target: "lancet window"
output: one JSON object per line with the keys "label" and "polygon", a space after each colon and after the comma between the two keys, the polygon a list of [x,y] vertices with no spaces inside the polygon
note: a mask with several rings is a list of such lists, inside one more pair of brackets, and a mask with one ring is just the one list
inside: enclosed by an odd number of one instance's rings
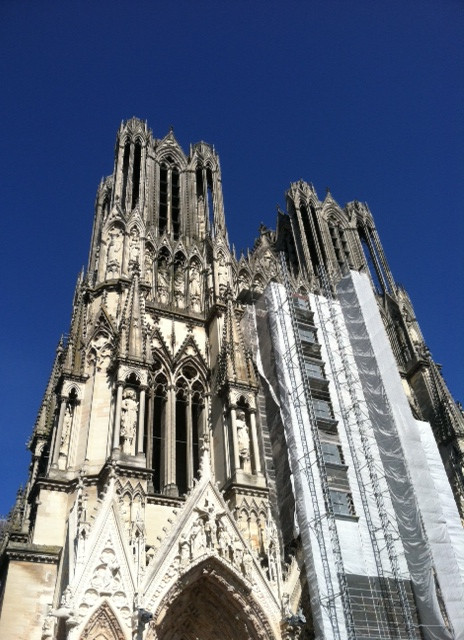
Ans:
{"label": "lancet window", "polygon": [[204,389],[197,372],[193,366],[185,365],[176,381],[175,412],[175,445],[176,467],[176,484],[179,495],[185,493],[193,484],[193,479],[197,476],[199,468],[199,448],[204,432]]}
{"label": "lancet window", "polygon": [[310,205],[309,209],[302,203],[299,208],[301,219],[303,226],[304,233],[309,251],[309,256],[314,270],[316,273],[319,267],[325,265],[326,259],[322,234],[316,212],[313,206]]}
{"label": "lancet window", "polygon": [[349,249],[344,229],[333,222],[329,222],[329,233],[337,262],[341,270],[351,263]]}
{"label": "lancet window", "polygon": [[146,428],[146,441],[147,465],[152,468],[154,492],[170,495],[183,495],[192,487],[194,478],[198,476],[200,458],[199,451],[206,427],[205,387],[196,368],[190,364],[186,364],[179,369],[174,384],[170,384],[161,363],[157,362],[151,375],[149,386]]}
{"label": "lancet window", "polygon": [[379,293],[384,293],[390,290],[388,278],[385,270],[385,266],[379,253],[379,249],[377,245],[377,240],[373,230],[363,226],[358,228],[359,237],[360,239],[364,254],[374,285]]}
{"label": "lancet window", "polygon": [[163,454],[165,445],[166,411],[168,384],[167,378],[162,371],[157,371],[150,380],[150,389],[148,401],[146,439],[147,464],[153,471],[153,484],[155,492],[160,493],[162,488],[164,465]]}
{"label": "lancet window", "polygon": [[142,147],[140,141],[137,140],[132,143],[128,141],[124,146],[122,162],[122,179],[121,204],[124,210],[132,210],[138,204],[140,195],[141,171]]}
{"label": "lancet window", "polygon": [[180,195],[181,181],[179,169],[174,163],[172,156],[169,156],[160,164],[159,173],[159,191],[158,214],[158,232],[160,236],[165,233],[173,237],[175,240],[179,238],[181,231],[181,199]]}
{"label": "lancet window", "polygon": [[196,195],[198,200],[205,204],[205,217],[208,222],[208,230],[212,233],[214,226],[214,199],[213,195],[214,191],[213,186],[213,176],[211,168],[208,166],[204,168],[198,166],[196,170]]}

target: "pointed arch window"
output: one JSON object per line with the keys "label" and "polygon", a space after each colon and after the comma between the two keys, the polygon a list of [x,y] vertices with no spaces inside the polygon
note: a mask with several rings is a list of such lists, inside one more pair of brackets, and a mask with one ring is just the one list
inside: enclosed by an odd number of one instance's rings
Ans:
{"label": "pointed arch window", "polygon": [[329,223],[329,232],[332,244],[335,254],[337,262],[342,271],[347,265],[351,266],[351,262],[349,248],[344,229],[333,221]]}
{"label": "pointed arch window", "polygon": [[159,191],[158,214],[158,231],[159,235],[166,233],[171,236],[176,240],[180,237],[181,231],[181,179],[180,172],[172,157],[168,156],[160,165],[159,172]]}
{"label": "pointed arch window", "polygon": [[366,227],[360,227],[358,230],[360,240],[373,283],[378,293],[384,293],[389,291],[388,279],[384,269],[384,266],[379,256],[378,248],[376,246],[376,242],[372,230]]}
{"label": "pointed arch window", "polygon": [[122,161],[122,177],[121,200],[121,205],[124,210],[132,210],[138,204],[140,195],[142,156],[142,146],[140,140],[131,143],[128,141],[125,143]]}

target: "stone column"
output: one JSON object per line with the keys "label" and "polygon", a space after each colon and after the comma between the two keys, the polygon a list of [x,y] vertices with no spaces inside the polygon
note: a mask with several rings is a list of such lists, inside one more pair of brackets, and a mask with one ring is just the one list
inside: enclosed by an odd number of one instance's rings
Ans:
{"label": "stone column", "polygon": [[233,472],[234,472],[240,469],[240,460],[238,448],[237,430],[236,423],[236,409],[235,405],[230,407],[231,427],[232,432],[233,452]]}
{"label": "stone column", "polygon": [[118,381],[117,386],[116,405],[114,421],[113,444],[113,450],[118,450],[120,445],[120,430],[121,414],[121,410],[123,387],[123,383]]}
{"label": "stone column", "polygon": [[66,397],[62,397],[61,400],[59,416],[54,446],[53,454],[52,467],[55,468],[59,465],[58,464],[61,442],[61,437],[63,424],[66,407],[67,399]]}
{"label": "stone column", "polygon": [[167,392],[166,415],[164,423],[164,441],[165,445],[164,454],[164,493],[167,495],[177,495],[176,478],[175,438],[175,404],[176,402],[175,387],[170,387]]}
{"label": "stone column", "polygon": [[139,401],[138,424],[137,445],[136,454],[142,454],[144,453],[143,449],[145,413],[145,398],[146,392],[145,388],[141,388],[139,396]]}
{"label": "stone column", "polygon": [[153,389],[150,389],[149,394],[148,406],[147,427],[147,452],[146,450],[147,466],[148,468],[152,468],[153,452],[153,423],[154,415],[153,417],[154,405],[154,393]]}
{"label": "stone column", "polygon": [[256,416],[256,410],[251,409],[249,414],[250,418],[251,443],[252,445],[252,455],[254,463],[254,471],[257,475],[261,473],[261,468],[260,455],[257,437]]}
{"label": "stone column", "polygon": [[186,413],[186,439],[187,443],[186,460],[186,468],[187,486],[190,490],[193,484],[193,436],[192,413],[192,397],[190,391],[188,395],[188,400],[185,407]]}

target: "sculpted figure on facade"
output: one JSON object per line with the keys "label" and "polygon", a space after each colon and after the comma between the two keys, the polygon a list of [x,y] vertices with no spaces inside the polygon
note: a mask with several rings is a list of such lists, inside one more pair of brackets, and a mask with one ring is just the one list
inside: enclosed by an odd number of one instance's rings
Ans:
{"label": "sculpted figure on facade", "polygon": [[201,294],[200,277],[199,270],[198,266],[196,262],[192,262],[190,266],[189,281],[189,286],[190,306],[194,312],[199,312],[201,309]]}
{"label": "sculpted figure on facade", "polygon": [[206,549],[206,537],[204,527],[204,522],[200,516],[193,524],[191,529],[190,536],[190,540],[191,554],[194,559],[204,553]]}
{"label": "sculpted figure on facade", "polygon": [[60,450],[60,454],[67,455],[72,424],[73,422],[74,406],[69,402],[67,402],[63,420],[62,430],[61,435]]}
{"label": "sculpted figure on facade", "polygon": [[144,262],[145,280],[152,288],[154,283],[153,275],[154,256],[153,252],[149,247],[145,251]]}
{"label": "sculpted figure on facade", "polygon": [[107,258],[107,275],[114,277],[118,275],[120,269],[121,263],[122,235],[121,231],[118,227],[114,227],[109,233],[109,239]]}
{"label": "sculpted figure on facade", "polygon": [[157,293],[158,301],[163,304],[169,304],[169,297],[170,281],[168,267],[166,258],[162,257],[158,265],[157,284]]}
{"label": "sculpted figure on facade", "polygon": [[174,280],[174,295],[175,303],[178,308],[183,309],[185,305],[185,282],[183,265],[180,263],[176,263],[175,267]]}
{"label": "sculpted figure on facade", "polygon": [[250,449],[250,440],[248,428],[244,411],[239,409],[236,415],[237,441],[241,468],[247,472],[251,472]]}
{"label": "sculpted figure on facade", "polygon": [[228,283],[228,271],[224,256],[221,254],[217,268],[218,290],[220,296],[224,296]]}
{"label": "sculpted figure on facade", "polygon": [[138,407],[136,392],[132,389],[126,389],[123,394],[123,399],[121,405],[121,427],[120,432],[122,443],[122,451],[127,454],[134,455],[135,453],[135,440],[137,423]]}
{"label": "sculpted figure on facade", "polygon": [[130,234],[129,247],[129,259],[128,263],[129,265],[129,269],[132,270],[139,265],[140,255],[140,241],[139,232],[137,227],[133,227]]}

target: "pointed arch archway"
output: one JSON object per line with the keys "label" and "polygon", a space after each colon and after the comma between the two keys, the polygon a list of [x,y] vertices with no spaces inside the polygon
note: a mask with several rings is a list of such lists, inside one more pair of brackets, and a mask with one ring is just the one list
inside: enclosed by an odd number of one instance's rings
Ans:
{"label": "pointed arch archway", "polygon": [[79,640],[127,640],[127,636],[122,629],[115,614],[107,602],[103,602],[103,604],[92,614],[79,637]]}
{"label": "pointed arch archway", "polygon": [[252,594],[252,588],[215,558],[211,558],[196,566],[182,576],[158,606],[146,640],[202,640],[244,640],[275,640],[271,622]]}

